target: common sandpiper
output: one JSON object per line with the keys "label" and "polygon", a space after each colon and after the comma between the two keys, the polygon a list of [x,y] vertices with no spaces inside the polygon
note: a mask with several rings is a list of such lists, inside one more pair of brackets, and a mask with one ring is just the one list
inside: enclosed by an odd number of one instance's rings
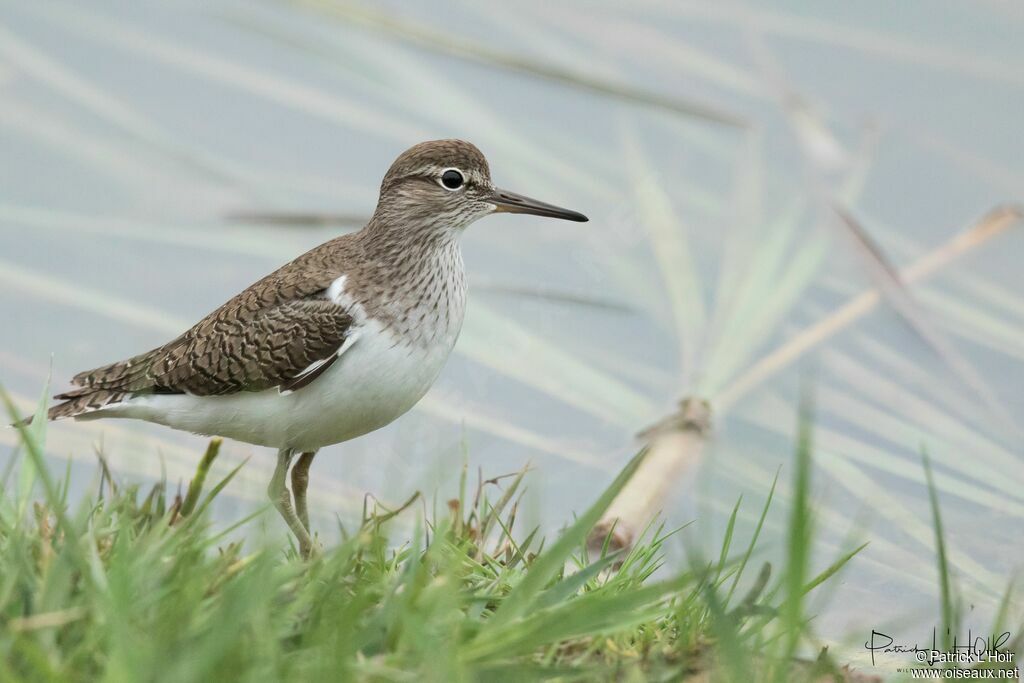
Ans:
{"label": "common sandpiper", "polygon": [[[459,238],[466,226],[493,212],[523,213],[584,222],[584,215],[494,187],[486,159],[474,145],[457,139],[423,142],[402,153],[385,174],[374,214],[363,229],[325,242],[251,285],[169,343],[132,358],[78,374],[71,380],[75,387],[54,397],[61,401],[49,410],[49,419],[135,418],[199,434],[220,436],[278,449],[277,464],[268,489],[269,497],[296,537],[304,558],[313,550],[306,499],[309,468],[319,448],[353,439],[389,424],[419,401],[436,379],[460,333],[466,301],[466,286]],[[285,482],[291,469],[291,492]]]}

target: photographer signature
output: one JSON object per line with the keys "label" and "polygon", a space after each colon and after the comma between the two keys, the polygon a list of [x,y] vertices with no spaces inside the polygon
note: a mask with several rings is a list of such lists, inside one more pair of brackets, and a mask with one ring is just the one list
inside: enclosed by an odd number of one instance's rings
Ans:
{"label": "photographer signature", "polygon": [[969,629],[966,640],[960,641],[957,635],[953,635],[948,649],[940,649],[937,639],[937,629],[933,628],[930,648],[922,648],[917,644],[909,645],[895,642],[892,636],[873,629],[869,640],[865,642],[865,648],[871,652],[872,665],[875,665],[875,653],[879,651],[886,653],[912,653],[918,661],[932,666],[936,663],[966,663],[984,661],[1008,662],[1012,660],[1012,654],[1000,650],[1010,641],[1011,633],[1007,631],[997,635],[975,636]]}

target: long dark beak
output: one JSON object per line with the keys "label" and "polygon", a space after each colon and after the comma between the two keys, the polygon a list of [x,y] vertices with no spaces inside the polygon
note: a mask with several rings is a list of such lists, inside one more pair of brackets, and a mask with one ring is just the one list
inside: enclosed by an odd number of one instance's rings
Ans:
{"label": "long dark beak", "polygon": [[556,218],[580,222],[588,222],[588,218],[581,213],[553,205],[518,194],[500,189],[495,189],[490,201],[496,206],[495,212],[520,213]]}

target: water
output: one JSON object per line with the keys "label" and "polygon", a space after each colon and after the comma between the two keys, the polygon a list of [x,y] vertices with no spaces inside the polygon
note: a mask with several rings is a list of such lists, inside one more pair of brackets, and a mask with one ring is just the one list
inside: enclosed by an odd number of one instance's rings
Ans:
{"label": "water", "polygon": [[[313,498],[321,530],[357,514],[366,491],[393,504],[417,488],[450,497],[463,459],[489,477],[533,465],[526,515],[551,530],[587,504],[637,446],[634,433],[667,413],[679,397],[696,392],[717,401],[718,419],[700,471],[691,473],[663,508],[671,524],[700,519],[686,534],[711,551],[737,495],[744,494],[741,536],[749,534],[776,468],[788,482],[801,386],[813,387],[817,431],[816,484],[823,567],[856,537],[873,541],[822,608],[819,630],[857,660],[869,629],[896,621],[906,640],[924,639],[936,620],[937,604],[929,513],[919,460],[924,449],[933,457],[951,547],[975,630],[985,628],[1000,591],[1024,557],[1015,529],[1024,514],[1022,452],[1024,324],[1019,226],[964,253],[909,289],[911,300],[874,307],[759,383],[736,391],[756,362],[885,277],[824,207],[841,202],[898,269],[934,251],[995,205],[1019,200],[1023,177],[1021,11],[1011,4],[862,3],[852,5],[637,3],[628,11],[613,4],[485,3],[386,7],[417,32],[415,41],[296,4],[227,2],[134,6],[95,2],[38,6],[5,3],[0,18],[0,378],[27,412],[51,369],[55,388],[76,372],[159,345],[259,276],[338,232],[334,227],[269,227],[225,220],[232,211],[325,211],[369,215],[381,175],[398,152],[421,139],[456,136],[472,140],[488,155],[498,185],[588,213],[584,226],[509,215],[482,220],[464,236],[472,299],[463,338],[436,388],[419,408],[378,434],[323,450],[314,467]],[[187,481],[204,440],[140,423],[54,425],[46,447],[56,463],[71,456],[77,490],[95,485],[94,444],[126,479]],[[220,471],[253,456],[216,515],[235,520],[261,500],[273,453],[227,443]],[[685,116],[636,98],[638,92],[708,106],[749,121],[747,130]],[[785,484],[766,530],[765,558],[779,555],[786,510]],[[557,69],[554,79],[487,63],[496,53]],[[594,81],[625,87],[633,98],[593,91]],[[561,80],[562,72],[586,75],[586,87]],[[445,39],[444,54],[429,46],[435,33]]]}

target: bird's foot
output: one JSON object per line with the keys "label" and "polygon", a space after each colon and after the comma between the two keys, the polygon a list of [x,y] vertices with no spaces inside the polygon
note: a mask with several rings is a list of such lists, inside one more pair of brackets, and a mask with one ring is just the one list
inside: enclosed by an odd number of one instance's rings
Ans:
{"label": "bird's foot", "polygon": [[300,557],[304,560],[309,560],[322,554],[324,549],[323,545],[314,534],[307,542],[303,542],[302,539],[299,539],[299,547]]}

